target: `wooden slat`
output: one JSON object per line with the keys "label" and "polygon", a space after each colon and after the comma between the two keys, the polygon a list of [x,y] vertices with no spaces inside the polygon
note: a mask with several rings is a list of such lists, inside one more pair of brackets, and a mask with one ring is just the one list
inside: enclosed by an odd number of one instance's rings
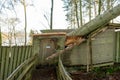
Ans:
{"label": "wooden slat", "polygon": [[23,52],[23,48],[25,47],[21,46],[20,47],[20,57],[19,55],[20,59],[19,65],[23,62],[21,60],[24,53]]}
{"label": "wooden slat", "polygon": [[120,47],[120,40],[119,42],[120,38],[120,35],[118,31],[116,34],[116,62],[119,62],[119,58],[120,54],[119,56],[120,49],[119,51]]}
{"label": "wooden slat", "polygon": [[9,46],[8,48],[7,46],[6,50],[5,63],[5,70],[4,75],[5,73],[4,78],[5,80],[7,78],[9,69],[7,69],[11,66],[9,64],[9,60],[11,53]]}
{"label": "wooden slat", "polygon": [[[17,68],[21,63],[22,51],[22,46],[17,47],[19,48],[18,55]],[[20,75],[22,70],[15,76],[18,77]],[[23,54],[24,54],[24,53],[23,52]]]}
{"label": "wooden slat", "polygon": [[15,70],[17,66],[18,54],[18,50],[17,46],[13,47],[15,48],[14,55],[13,68],[13,70]]}
{"label": "wooden slat", "polygon": [[120,62],[120,32],[118,32],[119,36],[117,37],[119,38],[118,43],[119,44],[118,51],[118,62]]}
{"label": "wooden slat", "polygon": [[61,80],[72,80],[72,79],[69,75],[67,71],[65,69],[61,60],[60,54],[59,56],[58,69],[58,79]]}
{"label": "wooden slat", "polygon": [[32,57],[33,53],[33,47],[31,46],[30,48],[30,52],[29,57]]}
{"label": "wooden slat", "polygon": [[14,69],[13,68],[15,55],[15,47],[11,47],[10,49],[11,53],[10,61],[9,70],[8,74],[10,75]]}
{"label": "wooden slat", "polygon": [[26,56],[27,54],[26,59],[28,59],[29,54],[30,46],[27,46],[27,52]]}
{"label": "wooden slat", "polygon": [[24,57],[25,52],[24,54],[25,50],[25,48],[26,47],[22,46],[23,49],[22,50],[21,62],[24,62],[24,59],[25,55]]}
{"label": "wooden slat", "polygon": [[[20,65],[25,61],[24,58],[24,54],[26,54],[22,51],[26,49],[24,49],[25,47],[26,46],[21,46],[21,50],[20,55],[21,53]],[[20,75],[23,70],[22,68],[21,70],[20,70],[18,75]]]}
{"label": "wooden slat", "polygon": [[28,52],[29,48],[28,46],[24,46],[26,47],[25,57],[25,61],[26,60],[28,56],[28,55],[29,50]]}
{"label": "wooden slat", "polygon": [[29,46],[27,46],[27,52],[26,56],[27,54],[26,59],[28,59],[29,51]]}
{"label": "wooden slat", "polygon": [[32,52],[32,48],[31,47],[33,46],[29,46],[28,53],[28,58],[29,58]]}
{"label": "wooden slat", "polygon": [[27,66],[25,70],[23,70],[23,71],[19,77],[18,76],[17,80],[22,80],[22,79],[29,70],[35,63],[35,61],[32,62],[32,63]]}
{"label": "wooden slat", "polygon": [[17,59],[18,59],[17,62],[17,68],[20,64],[21,54],[21,47],[18,47],[18,52],[17,56],[18,54]]}
{"label": "wooden slat", "polygon": [[1,66],[1,70],[0,75],[1,73],[0,80],[4,80],[5,67],[5,61],[6,51],[6,47],[2,48],[2,59]]}

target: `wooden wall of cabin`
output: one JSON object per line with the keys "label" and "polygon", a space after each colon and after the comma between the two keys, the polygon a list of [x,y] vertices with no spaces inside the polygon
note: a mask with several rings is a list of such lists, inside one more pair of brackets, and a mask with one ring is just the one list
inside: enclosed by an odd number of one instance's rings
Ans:
{"label": "wooden wall of cabin", "polygon": [[115,44],[115,62],[120,63],[120,31],[116,31],[118,32],[115,32],[115,41],[116,39]]}
{"label": "wooden wall of cabin", "polygon": [[38,59],[38,63],[36,64],[45,65],[50,65],[55,63],[58,61],[56,59],[46,60],[47,57],[50,56],[56,52],[56,50],[60,50],[64,49],[65,36],[59,36],[61,35],[56,36],[52,35],[50,36],[34,36],[33,40],[34,54],[38,54],[39,55]]}
{"label": "wooden wall of cabin", "polygon": [[[92,64],[96,64],[105,63],[112,62],[114,61],[115,49],[115,34],[114,29],[108,29],[98,34],[94,37],[92,39],[92,54],[91,61],[92,59]],[[89,47],[87,42],[88,41],[84,42],[78,46],[74,47],[71,51],[67,51],[64,55],[63,53],[63,60],[62,58],[64,65],[87,65],[89,61],[90,64],[90,62]]]}

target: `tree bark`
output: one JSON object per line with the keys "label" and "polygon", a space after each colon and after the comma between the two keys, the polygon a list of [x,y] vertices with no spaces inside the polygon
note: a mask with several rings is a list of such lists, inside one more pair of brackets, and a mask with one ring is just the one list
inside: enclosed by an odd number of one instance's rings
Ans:
{"label": "tree bark", "polygon": [[24,11],[25,21],[25,47],[27,43],[27,16],[26,9],[26,5],[25,0],[23,0]]}
{"label": "tree bark", "polygon": [[53,10],[54,4],[54,0],[51,0],[51,12],[50,16],[51,14],[50,19],[50,30],[52,30],[53,24]]}
{"label": "tree bark", "polygon": [[110,8],[110,0],[107,0],[107,10],[111,9]]}
{"label": "tree bark", "polygon": [[79,28],[79,23],[78,12],[78,5],[76,1],[77,0],[75,0],[75,4],[74,2],[75,6],[75,10],[76,16],[77,25],[77,28]]}
{"label": "tree bark", "polygon": [[98,15],[102,14],[101,13],[101,7],[102,5],[101,0],[99,0],[98,7]]}
{"label": "tree bark", "polygon": [[98,16],[84,25],[81,27],[67,34],[67,36],[83,36],[87,35],[95,30],[104,26],[107,24],[108,24],[109,21],[120,15],[120,4],[115,7],[109,10]]}
{"label": "tree bark", "polygon": [[81,27],[83,24],[82,13],[82,1],[80,0],[80,21]]}
{"label": "tree bark", "polygon": [[94,0],[94,4],[93,2],[94,8],[94,14],[96,18],[97,15],[96,8],[97,4],[96,6],[96,1]]}
{"label": "tree bark", "polygon": [[92,16],[91,11],[91,0],[89,0],[89,21],[91,21],[91,14]]}

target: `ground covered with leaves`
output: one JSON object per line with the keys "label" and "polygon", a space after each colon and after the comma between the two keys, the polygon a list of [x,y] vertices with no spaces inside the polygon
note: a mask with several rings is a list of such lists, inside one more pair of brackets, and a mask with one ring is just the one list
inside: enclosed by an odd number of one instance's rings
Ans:
{"label": "ground covered with leaves", "polygon": [[55,67],[51,66],[41,66],[37,67],[34,71],[33,69],[32,76],[32,80],[57,80],[56,69]]}
{"label": "ground covered with leaves", "polygon": [[[90,72],[86,72],[86,70],[84,69],[80,69],[79,71],[79,69],[75,67],[76,69],[75,71],[71,72],[69,72],[70,76],[71,76],[72,80],[120,80],[120,65],[115,66],[117,65],[113,66],[99,67],[93,68]],[[57,80],[56,69],[55,65],[54,67],[48,66],[40,66],[40,67],[34,70],[33,69],[32,76],[32,80]]]}
{"label": "ground covered with leaves", "polygon": [[120,80],[120,65],[116,65],[118,66],[114,66],[100,67],[95,68],[91,71],[89,72],[83,71],[85,70],[75,71],[77,72],[70,73],[73,80]]}

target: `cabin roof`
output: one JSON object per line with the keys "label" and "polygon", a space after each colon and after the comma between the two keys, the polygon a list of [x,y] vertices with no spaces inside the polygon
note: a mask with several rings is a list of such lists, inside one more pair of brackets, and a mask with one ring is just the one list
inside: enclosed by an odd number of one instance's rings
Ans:
{"label": "cabin roof", "polygon": [[50,33],[59,32],[63,32],[68,33],[74,30],[75,29],[54,29],[52,30],[41,30],[42,33]]}
{"label": "cabin roof", "polygon": [[47,33],[35,34],[32,36],[65,36],[67,34],[64,32],[55,32],[53,33]]}

